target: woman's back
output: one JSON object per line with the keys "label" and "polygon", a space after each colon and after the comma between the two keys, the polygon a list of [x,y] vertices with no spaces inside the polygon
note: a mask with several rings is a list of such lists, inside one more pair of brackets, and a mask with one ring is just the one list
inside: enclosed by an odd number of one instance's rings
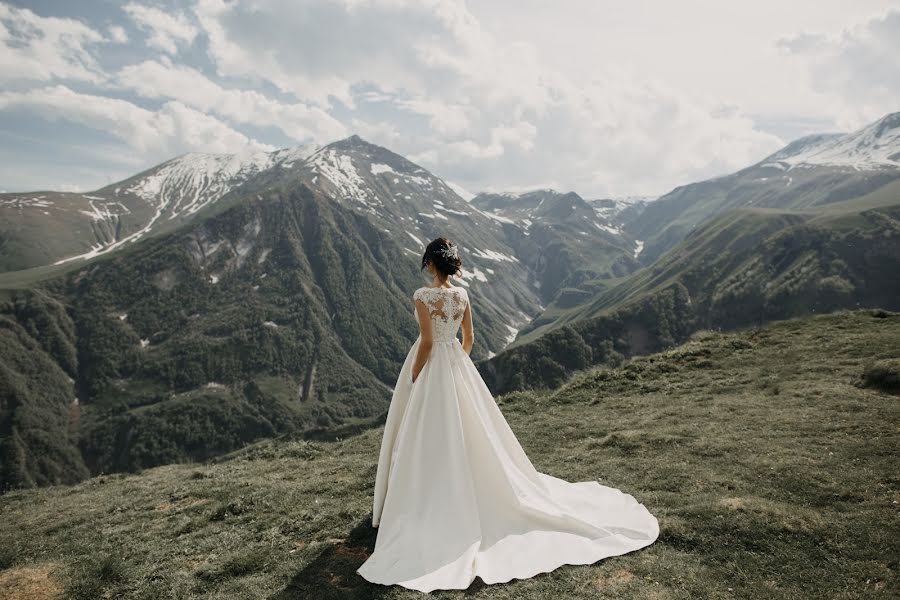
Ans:
{"label": "woman's back", "polygon": [[425,304],[428,309],[432,324],[434,341],[455,341],[469,300],[467,290],[461,287],[455,286],[451,287],[420,287],[413,293],[413,298]]}

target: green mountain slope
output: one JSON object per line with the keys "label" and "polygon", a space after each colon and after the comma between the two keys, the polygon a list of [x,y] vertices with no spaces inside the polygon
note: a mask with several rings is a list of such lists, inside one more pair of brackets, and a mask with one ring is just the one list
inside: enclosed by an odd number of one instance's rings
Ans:
{"label": "green mountain slope", "polygon": [[548,312],[532,323],[532,330],[515,341],[505,351],[478,366],[495,393],[538,386],[554,386],[564,381],[569,372],[596,364],[615,364],[622,356],[656,351],[683,340],[696,328],[731,328],[812,313],[859,307],[900,308],[900,279],[892,275],[900,271],[900,181],[870,196],[821,208],[800,210],[744,209],[728,211],[697,228],[681,243],[653,264],[582,304],[563,311]]}
{"label": "green mountain slope", "polygon": [[[12,291],[0,310],[9,331],[17,334],[18,345],[4,343],[4,351],[18,359],[6,365],[4,381],[17,401],[3,414],[1,447],[9,449],[2,463],[21,454],[51,462],[72,458],[71,443],[53,454],[39,440],[76,439],[85,463],[95,472],[137,469],[168,462],[205,458],[234,449],[259,437],[339,428],[380,418],[386,409],[397,370],[417,332],[409,297],[422,280],[399,247],[366,220],[306,188],[277,189],[239,203],[202,222],[129,248],[45,283],[41,289]],[[57,465],[55,478],[26,462],[27,469],[7,473],[1,487],[68,481],[86,473],[83,467],[63,476],[67,463]],[[60,332],[47,341],[46,327],[29,325],[36,319],[56,324]],[[40,391],[51,383],[38,376],[46,370],[55,386],[51,395]],[[78,413],[66,420],[73,398],[78,398]],[[21,424],[23,413],[38,417]],[[74,427],[69,437],[58,433]]]}
{"label": "green mountain slope", "polygon": [[89,473],[77,445],[77,438],[73,430],[80,408],[74,394],[74,378],[78,373],[74,326],[62,304],[45,293],[28,291],[0,302],[0,490],[12,485],[25,487],[75,482],[87,477]]}
{"label": "green mountain slope", "polygon": [[[498,398],[501,409],[537,469],[573,481],[598,480],[633,494],[660,519],[661,537],[645,550],[583,566],[568,566],[525,580],[489,587],[477,580],[469,590],[441,593],[446,598],[515,598],[525,600],[600,598],[893,598],[900,590],[897,561],[900,548],[895,532],[900,437],[895,426],[900,416],[897,397],[863,384],[876,361],[899,360],[900,314],[863,310],[780,322],[736,333],[703,332],[669,352],[637,358],[621,368],[584,372],[558,391],[515,393]],[[381,428],[337,442],[267,440],[210,463],[159,467],[137,474],[96,477],[73,486],[14,491],[0,498],[0,589],[15,590],[21,598],[38,589],[74,600],[99,597],[296,598],[339,599],[416,598],[422,595],[402,588],[371,585],[354,573],[372,550],[371,499]]]}
{"label": "green mountain slope", "polygon": [[682,240],[704,221],[731,209],[757,207],[787,209],[825,207],[833,203],[861,197],[900,179],[900,113],[892,113],[854,133],[814,135],[799,139],[756,164],[729,175],[679,187],[650,204],[633,220],[626,223],[625,230],[645,243],[639,257],[643,265],[649,265]]}

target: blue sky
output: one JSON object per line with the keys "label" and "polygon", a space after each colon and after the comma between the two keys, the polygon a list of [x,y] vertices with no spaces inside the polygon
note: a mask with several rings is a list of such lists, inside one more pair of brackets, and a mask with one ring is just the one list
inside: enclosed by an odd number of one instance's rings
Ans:
{"label": "blue sky", "polygon": [[354,134],[391,149],[472,192],[552,187],[590,197],[662,194],[675,186],[741,169],[799,136],[815,132],[852,130],[900,108],[900,3],[893,1],[800,0],[776,2],[557,0],[478,1],[442,0],[195,0],[182,2],[85,0],[0,2],[0,189],[10,191],[49,189],[88,191],[116,181],[184,152],[252,152],[308,143],[324,144]]}

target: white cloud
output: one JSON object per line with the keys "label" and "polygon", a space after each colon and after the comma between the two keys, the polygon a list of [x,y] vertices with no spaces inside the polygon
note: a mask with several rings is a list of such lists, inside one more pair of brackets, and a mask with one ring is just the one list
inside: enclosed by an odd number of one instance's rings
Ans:
{"label": "white cloud", "polygon": [[[194,15],[209,38],[209,54],[220,75],[261,78],[298,97],[330,106],[331,98],[355,107],[354,85],[368,82],[388,93],[402,90],[412,101],[407,105],[424,108],[427,114],[464,104],[467,90],[456,87],[459,82],[493,87],[497,95],[483,94],[473,100],[491,101],[513,92],[527,96],[531,93],[530,84],[537,74],[528,72],[529,63],[519,58],[530,49],[511,44],[500,48],[459,0],[310,0],[300,3],[290,0],[259,0],[251,5],[217,0],[198,0]],[[437,101],[442,97],[460,99],[451,103]]]}
{"label": "white cloud", "polygon": [[805,32],[779,40],[778,46],[790,56],[799,60],[806,68],[810,85],[825,96],[839,126],[843,129],[856,129],[890,112],[900,110],[900,9],[892,9],[883,14],[845,28],[836,34],[817,32]]}
{"label": "white cloud", "polygon": [[123,27],[117,25],[113,25],[108,28],[108,32],[111,40],[116,43],[123,44],[128,42],[128,37]]}
{"label": "white cloud", "polygon": [[[664,193],[674,186],[740,169],[777,149],[791,137],[823,129],[850,129],[900,108],[900,40],[897,10],[885,12],[883,0],[801,0],[776,6],[713,2],[610,5],[589,0],[567,0],[566,4],[519,0],[514,11],[501,0],[251,0],[193,0],[189,12],[164,12],[147,0],[130,0],[116,23],[94,23],[44,17],[0,3],[0,82],[5,83],[0,108],[25,108],[49,118],[66,118],[97,129],[101,145],[106,130],[121,138],[135,154],[161,159],[188,149],[234,152],[262,141],[329,142],[354,132],[399,153],[472,191],[552,186],[587,196]],[[857,25],[845,25],[877,6],[882,13]],[[141,106],[107,96],[113,93],[138,94]],[[146,35],[146,48],[136,45],[131,24]],[[191,62],[204,50],[213,68]],[[116,72],[105,73],[99,65],[116,65]],[[63,79],[69,87],[47,85]],[[122,67],[122,56],[135,62]]]}
{"label": "white cloud", "polygon": [[158,49],[173,55],[177,54],[179,45],[183,44],[189,46],[197,36],[198,30],[183,13],[169,14],[155,7],[147,6],[134,2],[130,2],[122,8],[125,12],[137,26],[148,34],[146,42],[148,46]]}
{"label": "white cloud", "polygon": [[[301,99],[329,108],[336,99],[352,110],[354,127],[366,138],[388,146],[472,190],[493,186],[514,186],[551,179],[586,194],[627,193],[661,193],[677,184],[739,168],[783,146],[781,138],[758,131],[739,109],[722,110],[720,101],[689,95],[641,75],[598,65],[591,80],[575,80],[542,64],[533,45],[501,40],[483,27],[462,2],[454,0],[368,0],[310,0],[300,5],[289,0],[258,0],[250,7],[221,0],[199,0],[195,11],[198,22],[209,38],[209,55],[221,76],[260,78]],[[371,105],[389,104],[397,130],[365,123],[386,121]]]}
{"label": "white cloud", "polygon": [[214,118],[192,109],[177,101],[166,102],[158,111],[147,110],[121,99],[79,93],[60,85],[19,92],[0,92],[0,110],[24,108],[50,121],[61,119],[107,132],[125,142],[130,150],[145,164],[155,161],[159,162],[188,151],[218,152],[222,153],[246,150],[274,150],[271,146],[258,143]]}
{"label": "white cloud", "polygon": [[347,136],[346,128],[337,120],[319,107],[311,106],[301,102],[285,103],[273,100],[254,90],[227,89],[212,81],[199,71],[189,66],[173,64],[171,60],[164,58],[160,61],[148,61],[124,67],[116,76],[116,83],[147,98],[169,98],[174,99],[205,113],[214,113],[232,122],[280,128],[286,135],[298,142],[306,141],[311,138],[319,140],[331,140]]}
{"label": "white cloud", "polygon": [[103,74],[89,51],[89,46],[105,41],[101,34],[77,20],[64,18],[42,17],[27,9],[20,9],[0,3],[0,82],[21,81],[46,81],[56,78],[63,78],[93,82],[102,82]]}

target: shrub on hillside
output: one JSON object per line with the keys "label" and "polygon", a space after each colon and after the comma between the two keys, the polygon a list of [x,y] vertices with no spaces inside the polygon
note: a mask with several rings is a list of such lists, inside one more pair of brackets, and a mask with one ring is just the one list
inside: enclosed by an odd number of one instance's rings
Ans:
{"label": "shrub on hillside", "polygon": [[887,359],[876,361],[870,364],[865,368],[862,377],[864,387],[870,387],[891,393],[900,393],[900,359]]}

